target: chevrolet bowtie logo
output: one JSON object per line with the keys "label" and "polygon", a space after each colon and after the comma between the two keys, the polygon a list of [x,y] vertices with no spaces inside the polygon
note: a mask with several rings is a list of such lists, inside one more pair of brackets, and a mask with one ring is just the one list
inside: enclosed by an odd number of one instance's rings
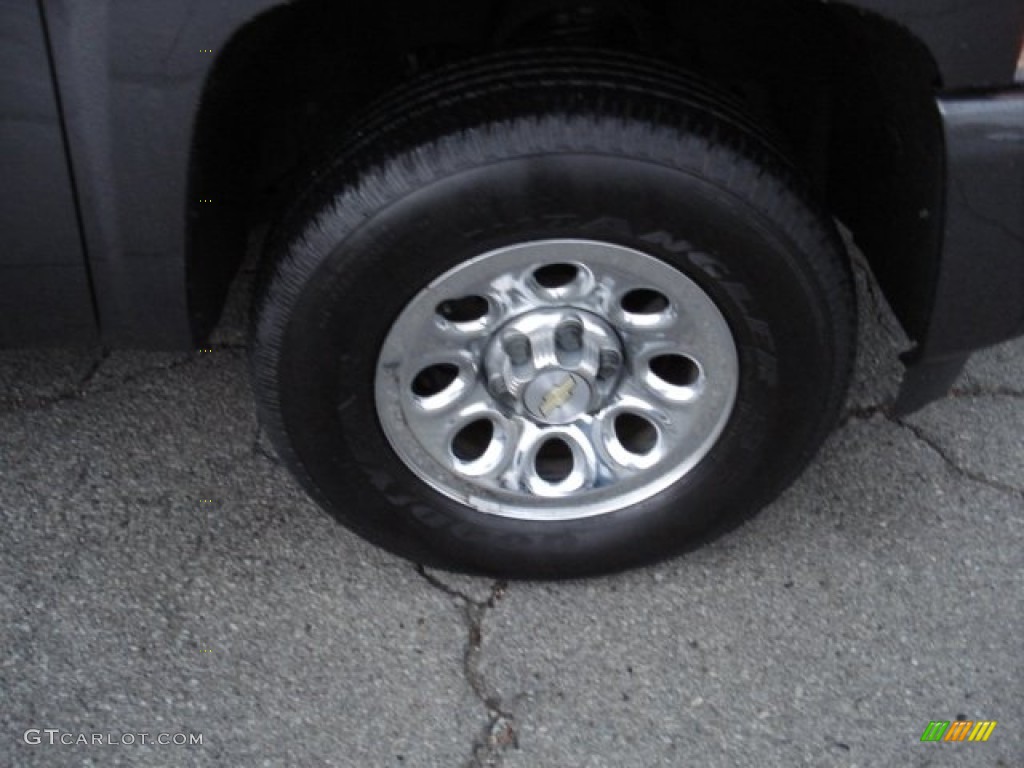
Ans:
{"label": "chevrolet bowtie logo", "polygon": [[544,418],[548,418],[550,414],[567,403],[570,399],[576,387],[576,383],[572,376],[568,376],[563,382],[557,385],[548,392],[543,399],[539,407],[540,411]]}

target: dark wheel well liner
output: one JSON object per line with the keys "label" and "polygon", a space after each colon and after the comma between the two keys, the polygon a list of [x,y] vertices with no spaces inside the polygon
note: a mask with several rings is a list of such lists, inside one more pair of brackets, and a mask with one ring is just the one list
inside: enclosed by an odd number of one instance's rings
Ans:
{"label": "dark wheel well liner", "polygon": [[600,17],[588,26],[564,11],[572,3],[558,3],[560,14],[542,12],[551,2],[528,3],[532,13],[515,12],[500,2],[467,3],[464,18],[436,19],[422,14],[402,25],[399,4],[358,2],[344,5],[302,0],[259,16],[236,34],[211,73],[196,122],[188,199],[217,196],[218,206],[189,205],[188,264],[190,311],[197,340],[203,338],[218,316],[228,283],[245,254],[248,232],[301,187],[355,113],[414,74],[492,50],[528,45],[564,46],[587,45],[642,53],[683,67],[731,92],[750,114],[772,126],[825,205],[852,230],[910,338],[919,339],[927,328],[938,260],[942,216],[943,136],[932,93],[939,84],[936,65],[923,45],[899,25],[848,6],[800,0],[750,6],[735,0],[709,7],[653,2],[599,2]]}

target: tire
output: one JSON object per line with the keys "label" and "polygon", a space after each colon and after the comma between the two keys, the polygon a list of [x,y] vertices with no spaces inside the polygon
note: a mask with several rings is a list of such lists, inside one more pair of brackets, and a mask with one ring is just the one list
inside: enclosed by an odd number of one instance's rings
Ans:
{"label": "tire", "polygon": [[317,501],[344,525],[379,546],[424,565],[510,577],[570,577],[613,571],[673,556],[732,527],[775,497],[805,466],[837,419],[852,365],[855,312],[849,265],[830,219],[811,203],[783,155],[734,105],[700,82],[632,58],[524,51],[439,72],[392,95],[365,116],[274,230],[254,307],[250,359],[260,418],[281,457]]}

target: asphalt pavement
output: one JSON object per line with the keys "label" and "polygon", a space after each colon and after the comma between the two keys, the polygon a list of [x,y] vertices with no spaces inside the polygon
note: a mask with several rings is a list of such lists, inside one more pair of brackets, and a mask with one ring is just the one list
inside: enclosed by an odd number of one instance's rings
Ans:
{"label": "asphalt pavement", "polygon": [[[1022,766],[1024,751],[1024,341],[979,353],[951,396],[902,421],[886,415],[901,372],[895,356],[907,343],[859,268],[861,354],[845,417],[811,467],[779,500],[734,533],[680,559],[611,577],[563,583],[498,583],[422,569],[366,545],[317,508],[278,463],[257,425],[245,367],[243,330],[248,278],[241,279],[209,350],[177,354],[87,351],[0,351],[0,766],[499,766],[533,768],[692,766]],[[998,721],[986,743],[920,742],[929,721]]]}

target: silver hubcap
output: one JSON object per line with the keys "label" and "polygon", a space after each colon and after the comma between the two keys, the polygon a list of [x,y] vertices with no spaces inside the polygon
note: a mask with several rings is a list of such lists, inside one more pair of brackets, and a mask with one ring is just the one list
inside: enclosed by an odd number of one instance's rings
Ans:
{"label": "silver hubcap", "polygon": [[738,358],[728,323],[707,294],[683,273],[640,251],[606,243],[578,240],[550,240],[525,243],[489,252],[453,268],[421,291],[400,314],[383,344],[374,386],[379,419],[390,444],[411,471],[441,493],[483,512],[522,519],[565,520],[610,512],[645,500],[677,481],[706,455],[724,427],[734,403],[738,384]]}

